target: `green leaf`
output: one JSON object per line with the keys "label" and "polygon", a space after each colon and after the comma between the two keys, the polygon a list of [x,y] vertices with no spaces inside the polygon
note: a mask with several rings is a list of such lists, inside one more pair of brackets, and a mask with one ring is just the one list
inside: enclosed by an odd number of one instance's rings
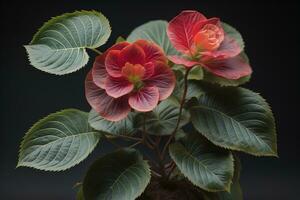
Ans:
{"label": "green leaf", "polygon": [[[142,129],[143,119],[143,115],[146,115],[146,130],[148,134],[155,135],[170,135],[173,131],[175,128],[178,118],[179,112],[179,108],[177,104],[171,100],[168,99],[163,101],[151,112],[144,114],[143,113],[139,114],[137,122],[140,129]],[[180,128],[189,122],[189,114],[187,111],[183,110],[179,127]]]}
{"label": "green leaf", "polygon": [[204,72],[204,76],[203,80],[207,82],[214,83],[215,83],[221,86],[238,86],[246,83],[251,79],[251,75],[250,75],[243,77],[240,78],[236,80],[233,80],[227,79],[214,75],[211,73],[205,70],[203,70]]}
{"label": "green leaf", "polygon": [[143,39],[151,41],[155,43],[161,47],[164,51],[166,55],[175,55],[179,54],[171,44],[166,31],[168,23],[167,21],[159,20],[155,20],[144,24],[134,29],[130,34],[127,39],[127,41],[132,42],[133,42],[139,39]]}
{"label": "green leaf", "polygon": [[[203,93],[203,91],[199,81],[195,80],[189,80],[188,83],[188,89],[186,97],[186,100],[189,100],[194,97],[199,98]],[[172,94],[172,96],[176,98],[179,103],[181,99],[183,94],[184,88],[184,79],[183,75],[181,71],[176,70],[175,72],[176,78],[176,85],[174,90]]]}
{"label": "green leaf", "polygon": [[141,154],[135,150],[131,149],[123,149],[109,154],[102,157],[92,164],[87,173],[84,179],[83,188],[85,199],[92,200],[133,200],[142,194],[148,184],[150,180],[150,168],[147,162],[143,160]]}
{"label": "green leaf", "polygon": [[189,73],[188,78],[190,80],[202,80],[204,75],[203,73],[203,69],[199,66],[196,66],[192,68]]}
{"label": "green leaf", "polygon": [[100,138],[100,134],[94,131],[88,124],[88,117],[87,113],[74,109],[68,109],[51,114],[37,122],[26,134],[22,142],[20,150],[18,166],[32,167],[37,169],[49,171],[59,171],[67,169],[77,164],[86,158],[96,146]]}
{"label": "green leaf", "polygon": [[203,85],[203,87],[205,94],[201,96],[196,104],[190,108],[191,112],[191,119],[195,128],[213,143],[222,147],[245,152],[253,155],[262,156],[277,156],[276,134],[274,118],[270,108],[266,101],[258,94],[244,88],[226,87],[219,87],[207,85]]}
{"label": "green leaf", "polygon": [[239,158],[236,156],[234,156],[235,161],[234,164],[234,176],[232,181],[231,186],[230,192],[224,191],[220,192],[216,192],[212,193],[206,192],[204,193],[205,199],[206,200],[243,200],[243,196],[239,181],[240,176],[241,164]]}
{"label": "green leaf", "polygon": [[244,44],[243,38],[242,37],[240,33],[234,28],[228,24],[224,22],[222,22],[222,26],[224,30],[224,31],[226,34],[228,36],[235,39],[243,51],[245,45]]}
{"label": "green leaf", "polygon": [[207,191],[219,191],[230,190],[230,186],[231,180],[233,176],[233,161],[232,154],[225,150],[219,148],[215,146],[208,142],[208,141],[198,134],[194,134],[190,133],[186,138],[182,139],[182,141],[171,144],[169,148],[170,155],[183,175],[187,177],[193,184]]}
{"label": "green leaf", "polygon": [[110,121],[105,119],[99,115],[96,111],[92,109],[89,114],[88,120],[91,127],[92,127],[97,130],[101,131],[108,134],[117,135],[130,135],[134,134],[137,130],[135,128],[135,123],[134,121],[135,113],[129,113],[129,114],[125,119],[115,122]]}
{"label": "green leaf", "polygon": [[87,64],[89,56],[86,52],[86,48],[94,49],[104,44],[110,36],[111,31],[109,23],[105,16],[98,12],[94,11],[78,11],[71,13],[67,13],[53,18],[44,24],[34,36],[30,44],[25,46],[31,63],[35,67],[40,70],[53,74],[61,75],[71,73],[81,68]]}
{"label": "green leaf", "polygon": [[116,44],[122,42],[127,41],[121,36],[119,36],[116,40],[115,44],[116,42]]}

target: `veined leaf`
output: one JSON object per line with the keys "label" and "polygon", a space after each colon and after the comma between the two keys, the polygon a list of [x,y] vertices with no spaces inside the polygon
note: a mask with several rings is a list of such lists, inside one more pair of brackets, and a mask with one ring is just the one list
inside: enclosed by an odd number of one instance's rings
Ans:
{"label": "veined leaf", "polygon": [[[148,134],[155,135],[170,135],[175,128],[178,118],[179,113],[179,109],[178,105],[174,102],[168,99],[163,101],[151,112],[145,114],[143,113],[139,114],[138,125],[140,127],[142,127],[143,119],[142,119],[144,114],[146,118],[146,131]],[[189,119],[189,114],[187,111],[183,110],[180,123],[179,128],[183,126],[188,123]]]}
{"label": "veined leaf", "polygon": [[201,96],[196,104],[190,108],[191,110],[191,119],[195,128],[213,143],[222,147],[245,152],[253,155],[262,156],[277,156],[276,134],[274,118],[270,108],[266,101],[258,94],[244,88],[228,87],[217,87],[207,85],[203,87],[205,94]]}
{"label": "veined leaf", "polygon": [[215,83],[221,86],[238,86],[246,83],[251,79],[251,75],[246,76],[236,80],[224,79],[226,78],[219,77],[205,70],[204,71],[204,76],[203,80],[207,82],[214,83]]}
{"label": "veined leaf", "polygon": [[197,66],[193,67],[190,71],[188,75],[188,79],[191,80],[202,80],[204,75],[202,74],[204,73],[202,67],[200,66]]}
{"label": "veined leaf", "polygon": [[166,55],[174,55],[178,54],[178,53],[172,45],[167,35],[166,30],[168,23],[167,21],[159,20],[155,20],[144,24],[138,27],[131,32],[126,41],[133,42],[139,39],[143,39],[151,41],[155,43],[161,47],[164,51]]}
{"label": "veined leaf", "polygon": [[[194,97],[199,98],[203,93],[200,82],[196,80],[189,80],[188,83],[188,88],[186,96],[186,100],[189,100]],[[183,75],[181,71],[176,70],[175,73],[177,82],[174,90],[172,94],[177,100],[179,103],[181,99],[183,94],[184,88],[184,79]]]}
{"label": "veined leaf", "polygon": [[95,147],[99,141],[100,135],[91,128],[88,124],[88,117],[87,113],[74,109],[68,109],[51,114],[36,123],[26,134],[22,142],[20,150],[18,166],[32,167],[37,169],[49,171],[59,171],[67,169],[77,164],[86,158]]}
{"label": "veined leaf", "polygon": [[85,199],[92,200],[133,200],[142,194],[148,184],[150,180],[150,168],[147,162],[143,160],[141,154],[135,150],[131,149],[124,149],[106,155],[96,161],[92,165],[89,169],[84,179],[83,186],[83,191]]}
{"label": "veined leaf", "polygon": [[244,46],[244,42],[243,39],[241,35],[235,28],[228,24],[224,22],[222,22],[222,26],[226,35],[236,40],[239,45],[243,51],[245,44]]}
{"label": "veined leaf", "polygon": [[219,148],[213,145],[200,135],[196,134],[189,133],[187,137],[182,139],[181,142],[177,142],[170,145],[169,149],[170,155],[183,175],[187,177],[193,184],[207,191],[219,191],[230,190],[230,186],[231,180],[233,176],[233,159],[231,153],[225,150]]}
{"label": "veined leaf", "polygon": [[67,13],[57,17],[53,18],[44,24],[34,36],[30,44],[25,46],[31,63],[36,68],[49,73],[60,75],[71,73],[81,68],[87,64],[89,58],[85,48],[96,48],[104,44],[110,36],[111,30],[108,20],[101,13],[94,11],[77,11],[72,13]]}
{"label": "veined leaf", "polygon": [[240,176],[241,164],[239,158],[236,156],[234,156],[234,176],[231,184],[230,191],[214,192],[213,193],[207,192],[204,193],[205,199],[206,200],[243,200],[243,196],[239,181]]}
{"label": "veined leaf", "polygon": [[[251,75],[250,75],[243,77],[240,78],[236,80],[232,80],[224,78],[214,75],[206,70],[203,70],[204,75],[203,77],[203,81],[204,81],[217,84],[221,86],[238,86],[246,83],[251,79]],[[245,52],[243,52],[238,55],[244,58],[245,62],[249,63],[249,59]]]}
{"label": "veined leaf", "polygon": [[95,110],[91,110],[89,114],[89,118],[88,119],[90,126],[97,130],[102,131],[102,132],[114,135],[131,135],[135,133],[137,131],[136,130],[134,126],[134,118],[135,114],[131,112],[125,119],[115,122],[107,120],[100,116]]}

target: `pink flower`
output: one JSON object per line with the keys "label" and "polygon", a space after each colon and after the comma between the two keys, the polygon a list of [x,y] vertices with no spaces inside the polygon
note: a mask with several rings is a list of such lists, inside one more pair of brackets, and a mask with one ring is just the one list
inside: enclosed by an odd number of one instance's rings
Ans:
{"label": "pink flower", "polygon": [[86,98],[90,105],[94,109],[104,118],[111,121],[118,121],[126,117],[132,108],[138,111],[145,112],[153,110],[157,106],[158,102],[167,98],[171,95],[175,85],[175,77],[173,72],[167,64],[167,59],[160,47],[154,44],[144,40],[140,40],[131,44],[127,42],[123,42],[116,44],[110,48],[103,54],[97,57],[95,61],[92,69],[88,74],[86,78],[85,85]]}
{"label": "pink flower", "polygon": [[241,48],[235,39],[228,36],[224,31],[218,18],[212,18],[208,19],[203,15],[196,11],[191,11],[187,10],[182,12],[168,23],[169,25],[167,31],[168,36],[171,42],[176,49],[184,55],[182,56],[170,56],[169,58],[172,62],[186,66],[188,68],[192,67],[196,65],[200,65],[210,72],[218,76],[229,79],[237,79],[251,74],[252,72],[251,68],[247,62],[239,55],[242,50]]}

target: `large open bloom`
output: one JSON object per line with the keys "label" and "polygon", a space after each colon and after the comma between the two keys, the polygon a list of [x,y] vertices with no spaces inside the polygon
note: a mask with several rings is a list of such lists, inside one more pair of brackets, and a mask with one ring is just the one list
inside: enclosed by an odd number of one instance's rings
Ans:
{"label": "large open bloom", "polygon": [[175,86],[175,77],[173,72],[167,64],[167,59],[162,50],[156,44],[143,40],[139,40],[131,44],[127,42],[123,42],[116,44],[110,48],[103,54],[97,57],[95,61],[92,69],[88,74],[86,78],[85,87],[86,97],[90,105],[94,109],[104,118],[111,121],[118,121],[126,117],[132,108],[138,111],[145,112],[153,110],[160,100],[164,100],[170,96]]}
{"label": "large open bloom", "polygon": [[170,56],[169,59],[174,63],[183,65],[189,68],[196,65],[200,65],[210,72],[218,76],[229,79],[237,79],[249,75],[252,71],[249,65],[239,54],[241,53],[242,49],[234,38],[229,37],[224,31],[218,18],[212,18],[208,19],[203,15],[196,11],[191,11],[187,10],[182,12],[168,23],[169,25],[167,31],[168,36],[171,42],[176,49],[184,55],[182,56]]}

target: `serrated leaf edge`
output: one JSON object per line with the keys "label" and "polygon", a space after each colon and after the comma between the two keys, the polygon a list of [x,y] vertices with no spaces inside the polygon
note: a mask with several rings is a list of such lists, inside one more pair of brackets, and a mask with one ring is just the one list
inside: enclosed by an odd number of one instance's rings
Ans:
{"label": "serrated leaf edge", "polygon": [[[230,154],[230,159],[233,164],[233,169],[232,167],[233,171],[231,172],[233,172],[230,178],[230,181],[225,185],[224,190],[217,190],[211,189],[195,184],[191,181],[189,179],[183,172],[181,172],[184,177],[188,179],[191,183],[197,187],[198,187],[206,191],[211,192],[221,192],[223,191],[230,192],[232,182],[234,171],[234,159],[231,152],[229,152]],[[171,144],[169,147],[169,154],[179,170],[181,171],[178,167],[176,162],[175,162],[174,158],[171,153],[170,150]],[[201,163],[201,165],[203,165],[206,169],[207,167]],[[184,147],[183,144],[182,146]],[[189,151],[188,153],[190,154]],[[174,142],[173,144],[175,144]],[[209,169],[208,171],[210,171]]]}
{"label": "serrated leaf edge", "polygon": [[[63,168],[58,170],[48,169],[41,168],[39,167],[35,167],[31,165],[20,162],[21,152],[28,136],[31,131],[39,124],[47,120],[47,119],[50,115],[63,114],[64,112],[73,111],[79,112],[84,114],[86,115],[89,113],[73,108],[69,108],[67,109],[63,109],[59,111],[49,114],[36,122],[35,122],[25,134],[22,139],[22,141],[19,147],[18,160],[16,167],[16,168],[23,167],[27,167],[40,170],[47,171],[57,172],[64,171],[70,168],[75,166],[84,160],[79,160],[69,167],[64,169]],[[98,140],[94,145],[85,155],[87,157],[95,148],[98,144],[101,136],[99,136]],[[96,134],[100,134],[99,132],[95,131],[94,132]],[[90,131],[92,132],[94,131]]]}
{"label": "serrated leaf edge", "polygon": [[[277,157],[278,159],[277,143],[277,136],[276,125],[274,115],[272,111],[272,109],[268,103],[267,103],[266,99],[261,96],[260,93],[258,93],[246,88],[238,87],[239,88],[244,90],[249,91],[257,95],[261,98],[262,102],[265,103],[266,109],[270,112],[270,116],[272,119],[273,124],[274,122],[274,131],[275,139],[274,143],[276,143],[274,151],[268,144],[268,147],[273,151],[270,153],[266,153],[262,154],[258,153],[249,152],[242,150],[241,149],[230,146],[222,146],[219,144],[211,140],[204,135],[206,134],[203,134],[198,131],[196,132],[198,132],[207,139],[215,145],[222,148],[229,150],[231,150],[243,152],[257,157],[268,156]],[[192,106],[190,109],[190,110],[195,107],[198,107],[196,106]],[[231,87],[233,86],[229,86],[227,87]]]}

